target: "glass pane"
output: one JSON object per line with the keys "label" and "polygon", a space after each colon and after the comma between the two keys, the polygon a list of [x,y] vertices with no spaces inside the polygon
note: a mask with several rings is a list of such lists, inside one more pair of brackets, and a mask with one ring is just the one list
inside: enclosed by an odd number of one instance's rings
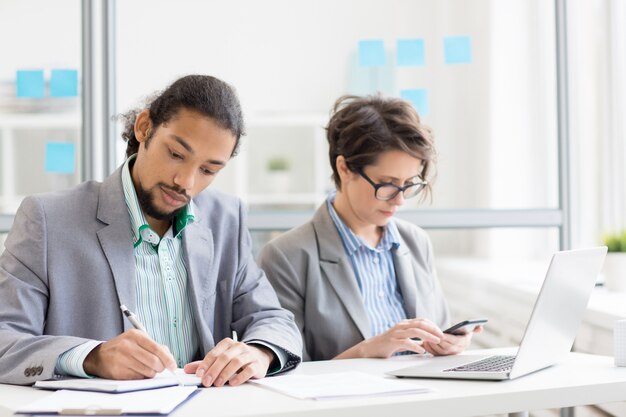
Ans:
{"label": "glass pane", "polygon": [[[536,294],[541,285],[552,254],[559,249],[558,228],[537,229],[503,228],[494,229],[427,230],[433,244],[438,277],[450,309],[453,322],[476,317],[486,317],[490,320],[483,334],[474,337],[473,348],[519,345],[527,321],[530,315]],[[282,232],[253,232],[254,252],[256,257],[263,244]]]}
{"label": "glass pane", "polygon": [[530,316],[536,296],[545,276],[552,254],[559,249],[558,229],[516,229],[438,230],[429,230],[434,249],[438,276],[448,303],[453,321],[474,317],[487,317],[489,321],[482,334],[476,335],[472,343],[473,348],[509,346],[519,345],[527,322]]}
{"label": "glass pane", "polygon": [[[433,208],[519,208],[558,207],[554,5],[540,0],[473,0],[462,2],[447,0],[331,1],[243,0],[238,2],[181,0],[174,7],[167,1],[137,0],[117,3],[117,105],[121,112],[140,103],[141,99],[186,73],[209,73],[234,84],[241,98],[249,131],[240,155],[215,186],[244,198],[255,208],[313,208],[323,199],[331,184],[324,128],[334,100],[344,94],[368,94],[380,91],[387,95],[410,98],[434,133],[440,155]],[[165,50],[167,57],[147,69],[146,57],[162,57]],[[168,31],[155,30],[155,21],[168,21]],[[288,175],[275,175],[276,160]],[[206,19],[215,16],[237,16],[232,19]],[[416,207],[416,200],[406,206]]]}
{"label": "glass pane", "polygon": [[0,4],[0,39],[13,41],[3,42],[0,72],[0,213],[14,213],[24,196],[34,193],[64,189],[80,182],[80,119],[81,8],[79,0],[62,0],[51,2],[43,0],[3,0]]}
{"label": "glass pane", "polygon": [[570,99],[570,129],[573,172],[572,176],[573,190],[571,206],[573,210],[572,223],[572,235],[575,246],[589,246],[602,243],[604,234],[620,234],[626,231],[626,129],[626,29],[626,2],[617,0],[577,0],[568,3],[570,45],[568,58],[570,63],[569,82],[571,86]]}
{"label": "glass pane", "polygon": [[[453,322],[470,318],[487,317],[489,321],[483,334],[475,336],[472,343],[473,348],[519,345],[537,293],[541,285],[553,253],[559,250],[558,228],[529,229],[519,228],[487,229],[437,230],[427,230],[433,244],[438,277],[450,309]],[[252,233],[254,244],[255,257],[264,243],[281,234],[277,232],[257,232]]]}

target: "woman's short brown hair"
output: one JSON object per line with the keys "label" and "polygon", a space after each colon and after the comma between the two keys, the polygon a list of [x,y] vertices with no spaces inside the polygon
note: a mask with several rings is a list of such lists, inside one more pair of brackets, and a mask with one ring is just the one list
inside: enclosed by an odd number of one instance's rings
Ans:
{"label": "woman's short brown hair", "polygon": [[[422,160],[421,178],[430,182],[436,159],[436,151],[434,147],[430,129],[421,122],[419,116],[411,104],[399,98],[386,98],[380,95],[364,96],[342,96],[335,102],[330,120],[326,129],[329,146],[329,156],[336,188],[341,189],[341,181],[337,171],[336,160],[339,155],[343,155],[350,170],[354,172],[369,165],[375,164],[379,155],[387,150],[399,150]],[[428,193],[431,187],[427,187]]]}

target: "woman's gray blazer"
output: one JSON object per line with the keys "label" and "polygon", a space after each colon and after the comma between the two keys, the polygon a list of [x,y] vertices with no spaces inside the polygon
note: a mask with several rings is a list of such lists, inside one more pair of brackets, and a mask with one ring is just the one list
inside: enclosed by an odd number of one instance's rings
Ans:
{"label": "woman's gray blazer", "polygon": [[[351,261],[344,248],[340,236],[324,202],[309,222],[284,234],[265,245],[260,254],[259,263],[276,291],[282,306],[292,312],[304,340],[303,360],[328,360],[365,339],[372,337],[371,328],[355,275]],[[397,282],[404,301],[405,310],[409,318],[426,318],[443,327],[448,325],[449,317],[447,306],[436,276],[431,243],[427,235],[421,228],[402,220],[394,219],[400,234],[400,245],[393,253]]]}

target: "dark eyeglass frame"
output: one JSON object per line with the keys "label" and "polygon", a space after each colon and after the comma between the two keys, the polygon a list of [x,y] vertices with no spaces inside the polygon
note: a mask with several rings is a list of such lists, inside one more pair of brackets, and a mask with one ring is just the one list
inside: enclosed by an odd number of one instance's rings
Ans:
{"label": "dark eyeglass frame", "polygon": [[[394,199],[401,191],[405,199],[411,198],[417,196],[426,186],[428,182],[424,180],[401,187],[394,184],[388,183],[375,183],[372,179],[367,176],[361,168],[356,170],[358,174],[366,180],[374,189],[374,194],[376,199],[383,201],[388,201]],[[385,187],[390,188],[395,188],[396,191],[388,197],[379,197],[379,190]],[[405,195],[406,190],[409,190],[413,187],[419,187],[413,194]]]}

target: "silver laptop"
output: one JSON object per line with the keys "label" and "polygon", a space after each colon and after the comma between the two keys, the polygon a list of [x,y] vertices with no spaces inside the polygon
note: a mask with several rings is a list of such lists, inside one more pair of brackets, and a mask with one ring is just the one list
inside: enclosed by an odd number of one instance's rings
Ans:
{"label": "silver laptop", "polygon": [[426,358],[419,359],[420,364],[387,373],[399,377],[501,380],[513,379],[550,366],[558,362],[570,351],[607,251],[606,246],[588,249],[557,252],[553,256],[518,350],[515,356],[481,355],[463,355]]}

